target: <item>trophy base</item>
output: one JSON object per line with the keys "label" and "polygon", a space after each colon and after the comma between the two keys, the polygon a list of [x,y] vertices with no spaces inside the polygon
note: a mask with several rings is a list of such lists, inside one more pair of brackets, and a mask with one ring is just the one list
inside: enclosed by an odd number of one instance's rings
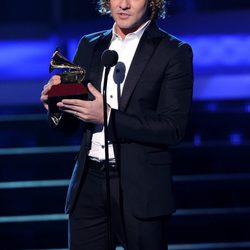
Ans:
{"label": "trophy base", "polygon": [[48,101],[49,109],[50,113],[60,113],[59,109],[56,104],[62,100],[65,99],[76,99],[87,100],[88,98],[88,90],[83,84],[79,83],[67,83],[65,84],[61,84],[52,86],[52,87],[48,93]]}

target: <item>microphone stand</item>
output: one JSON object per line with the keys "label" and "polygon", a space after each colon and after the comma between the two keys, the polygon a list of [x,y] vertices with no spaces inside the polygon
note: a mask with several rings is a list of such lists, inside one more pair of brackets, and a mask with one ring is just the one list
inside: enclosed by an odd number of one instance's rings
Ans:
{"label": "microphone stand", "polygon": [[108,139],[108,135],[107,116],[107,92],[106,94],[108,75],[111,67],[107,66],[109,67],[105,67],[104,81],[103,86],[103,103],[104,123],[104,137],[105,155],[105,159],[104,163],[106,175],[106,187],[107,207],[107,226],[108,240],[107,245],[108,243],[108,250],[112,250],[112,234],[111,215],[111,208],[110,189],[110,177],[109,160],[109,156]]}

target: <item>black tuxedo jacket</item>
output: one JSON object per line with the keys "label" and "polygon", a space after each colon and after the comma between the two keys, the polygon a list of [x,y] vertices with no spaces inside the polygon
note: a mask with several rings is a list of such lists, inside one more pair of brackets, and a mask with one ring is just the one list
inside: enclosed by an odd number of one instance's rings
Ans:
{"label": "black tuxedo jacket", "polygon": [[[191,103],[193,82],[192,51],[189,45],[161,30],[152,22],[145,31],[139,43],[126,78],[120,102],[120,110],[112,110],[108,127],[109,140],[113,142],[115,151],[116,161],[120,168],[121,184],[124,205],[126,209],[130,209],[135,216],[144,218],[170,214],[174,209],[171,174],[171,157],[167,146],[179,143],[184,135]],[[109,47],[112,35],[112,30],[87,35],[81,39],[75,57],[74,62],[88,70],[86,78],[94,84],[96,88],[100,90],[103,68],[101,62],[101,53]],[[68,191],[66,202],[66,212],[70,213],[74,206],[81,183],[84,179],[84,170],[85,160],[91,145],[93,125],[84,123],[85,130],[81,147],[72,176]]]}

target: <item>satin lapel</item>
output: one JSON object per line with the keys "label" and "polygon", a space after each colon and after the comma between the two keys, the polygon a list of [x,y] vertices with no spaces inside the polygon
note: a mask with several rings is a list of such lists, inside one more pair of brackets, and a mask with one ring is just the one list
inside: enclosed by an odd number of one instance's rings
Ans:
{"label": "satin lapel", "polygon": [[163,36],[156,25],[156,24],[152,23],[145,31],[140,41],[136,51],[133,59],[128,73],[124,84],[124,87],[120,102],[120,110],[124,111],[125,110],[131,96],[136,85],[142,74],[144,69],[148,63],[161,40],[162,40]]}
{"label": "satin lapel", "polygon": [[101,56],[104,50],[108,49],[110,44],[112,34],[111,30],[108,30],[98,38],[98,40],[94,48],[94,51],[90,68],[91,72],[89,76],[89,79],[98,90],[100,91],[101,85],[102,76],[103,68],[101,60]]}

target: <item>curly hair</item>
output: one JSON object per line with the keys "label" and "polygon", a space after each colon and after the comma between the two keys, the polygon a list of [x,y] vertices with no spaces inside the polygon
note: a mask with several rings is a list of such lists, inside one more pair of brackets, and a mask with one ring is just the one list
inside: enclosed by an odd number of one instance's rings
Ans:
{"label": "curly hair", "polygon": [[[149,0],[150,15],[150,19],[153,20],[153,19],[162,18],[164,19],[166,15],[166,0]],[[109,14],[110,14],[110,10],[109,1],[111,0],[98,0],[98,10],[102,15]]]}

